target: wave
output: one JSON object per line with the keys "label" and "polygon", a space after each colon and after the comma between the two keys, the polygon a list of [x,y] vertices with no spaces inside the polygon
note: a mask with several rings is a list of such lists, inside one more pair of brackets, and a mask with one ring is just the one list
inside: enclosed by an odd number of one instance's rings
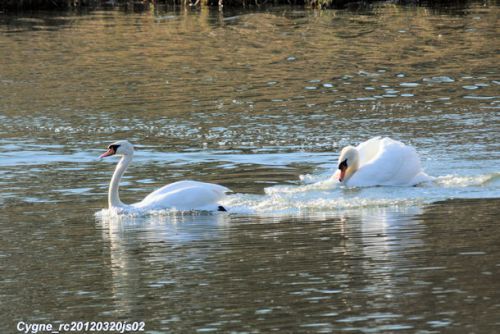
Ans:
{"label": "wave", "polygon": [[[298,185],[277,185],[264,189],[264,195],[255,195],[235,194],[228,197],[223,204],[231,213],[252,214],[274,214],[279,215],[298,214],[316,212],[331,212],[356,209],[361,210],[385,207],[412,207],[452,198],[464,198],[493,197],[498,196],[498,189],[495,184],[500,178],[500,172],[487,174],[471,176],[455,175],[438,176],[431,182],[424,183],[415,187],[381,187],[347,188],[327,174],[313,175],[304,175],[300,177],[302,184]],[[478,191],[478,187],[485,189]]]}
{"label": "wave", "polygon": [[[327,174],[311,175],[305,175],[300,177],[302,184],[296,185],[277,185],[265,188],[263,194],[248,194],[236,193],[227,196],[221,203],[231,214],[254,215],[294,215],[335,212],[347,210],[361,210],[386,207],[399,208],[418,206],[452,198],[499,197],[497,183],[500,179],[500,173],[491,173],[481,175],[466,176],[462,175],[446,175],[436,177],[433,182],[427,183],[414,187],[381,187],[347,188]],[[161,217],[175,220],[184,217],[194,217],[220,215],[227,215],[227,213],[200,211],[181,211],[174,209],[169,209],[149,211],[137,210],[103,209],[95,214],[98,220],[128,220],[139,217]]]}
{"label": "wave", "polygon": [[343,210],[360,209],[387,207],[413,206],[426,203],[421,199],[400,199],[382,198],[376,199],[372,198],[354,197],[345,198],[333,197],[304,196],[301,198],[286,193],[281,195],[276,194],[272,195],[263,195],[258,198],[248,195],[232,195],[223,203],[228,207],[231,213],[246,214],[262,214],[285,215],[291,215],[316,212],[327,212]]}
{"label": "wave", "polygon": [[449,187],[463,187],[486,186],[496,181],[500,180],[500,172],[488,174],[471,176],[449,175],[441,176],[436,178],[435,182],[438,186]]}

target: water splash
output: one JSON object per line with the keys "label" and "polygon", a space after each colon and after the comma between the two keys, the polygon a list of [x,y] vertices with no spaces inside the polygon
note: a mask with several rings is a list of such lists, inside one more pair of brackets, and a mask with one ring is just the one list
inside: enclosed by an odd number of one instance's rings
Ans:
{"label": "water splash", "polygon": [[[455,175],[438,176],[433,182],[424,183],[414,187],[381,187],[347,188],[340,184],[337,180],[326,174],[301,176],[303,184],[294,186],[290,185],[277,185],[264,189],[264,195],[235,194],[228,196],[223,203],[231,213],[250,214],[292,215],[315,212],[335,212],[354,209],[360,210],[389,207],[413,207],[451,198],[461,197],[465,198],[489,195],[495,197],[494,193],[498,194],[497,188],[493,186],[496,181],[500,180],[500,173],[491,173],[489,174],[471,176]],[[478,191],[477,187],[488,188]]]}
{"label": "water splash", "polygon": [[[327,173],[301,175],[302,185],[277,185],[265,188],[263,194],[248,194],[238,193],[227,196],[221,203],[232,214],[255,215],[298,215],[314,213],[332,213],[348,210],[363,210],[377,208],[399,208],[419,206],[441,200],[460,197],[464,198],[482,196],[498,196],[498,189],[494,184],[500,180],[500,172],[469,176],[457,175],[446,175],[436,177],[433,182],[426,183],[415,187],[382,187],[348,188],[341,184]],[[125,210],[113,208],[100,210],[95,215],[98,221],[119,221],[150,217],[166,219],[179,219],[183,217],[201,217],[227,215],[226,213],[203,211],[182,211],[174,209],[169,209],[145,211],[134,208]]]}
{"label": "water splash", "polygon": [[447,187],[469,187],[480,186],[478,187],[486,186],[496,181],[500,180],[500,172],[496,173],[481,175],[471,176],[449,175],[441,176],[437,178],[435,182],[438,186]]}

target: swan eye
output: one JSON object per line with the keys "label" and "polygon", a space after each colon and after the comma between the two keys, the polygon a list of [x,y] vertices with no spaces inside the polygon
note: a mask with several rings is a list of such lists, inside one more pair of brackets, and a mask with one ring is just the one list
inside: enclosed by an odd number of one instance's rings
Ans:
{"label": "swan eye", "polygon": [[346,159],[340,163],[338,167],[338,169],[343,170],[341,169],[346,168],[348,167],[347,163],[347,159]]}

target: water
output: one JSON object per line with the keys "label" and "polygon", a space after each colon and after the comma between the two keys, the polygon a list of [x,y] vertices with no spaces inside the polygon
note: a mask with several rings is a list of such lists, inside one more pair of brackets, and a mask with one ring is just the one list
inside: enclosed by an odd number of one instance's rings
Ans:
{"label": "water", "polygon": [[[490,333],[499,331],[500,292],[499,187],[499,92],[498,55],[496,50],[498,6],[489,4],[445,9],[380,5],[369,11],[307,11],[285,8],[254,12],[225,10],[124,12],[111,10],[87,13],[25,14],[0,17],[0,149],[1,261],[0,316],[2,332],[15,332],[16,322],[109,321],[145,321],[147,333],[192,332],[360,332],[364,333],[465,331]],[[121,196],[125,203],[135,202],[159,186],[186,178],[223,184],[235,191],[222,203],[231,210],[228,214],[157,212],[144,216],[111,216],[106,211],[107,186],[116,160],[97,160],[110,142],[125,138],[136,144],[137,154],[122,183]],[[342,146],[359,143],[377,135],[389,136],[416,147],[427,173],[436,177],[434,184],[417,187],[346,189],[329,181]]]}

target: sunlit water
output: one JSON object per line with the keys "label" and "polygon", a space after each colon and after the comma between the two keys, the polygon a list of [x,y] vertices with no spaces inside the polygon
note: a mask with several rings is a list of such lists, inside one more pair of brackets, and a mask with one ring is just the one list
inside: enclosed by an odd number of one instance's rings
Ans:
{"label": "sunlit water", "polygon": [[[466,331],[491,333],[499,331],[500,297],[500,231],[498,224],[500,198],[499,141],[498,7],[492,5],[445,9],[386,5],[360,11],[309,11],[285,8],[264,12],[244,12],[200,10],[125,12],[114,10],[87,13],[27,14],[0,17],[0,177],[1,233],[0,320],[2,332],[14,332],[16,321],[145,320],[148,333],[189,332],[361,332],[365,333]],[[107,188],[116,160],[97,160],[108,144],[116,139],[128,139],[136,145],[137,153],[122,182],[121,195],[123,202],[134,203],[159,186],[182,179],[193,179],[222,184],[234,190],[222,203],[230,213],[177,212],[172,210],[118,216],[106,210]],[[434,182],[416,187],[380,187],[348,189],[331,179],[341,147],[380,135],[393,137],[417,148],[425,171],[436,178]]]}

